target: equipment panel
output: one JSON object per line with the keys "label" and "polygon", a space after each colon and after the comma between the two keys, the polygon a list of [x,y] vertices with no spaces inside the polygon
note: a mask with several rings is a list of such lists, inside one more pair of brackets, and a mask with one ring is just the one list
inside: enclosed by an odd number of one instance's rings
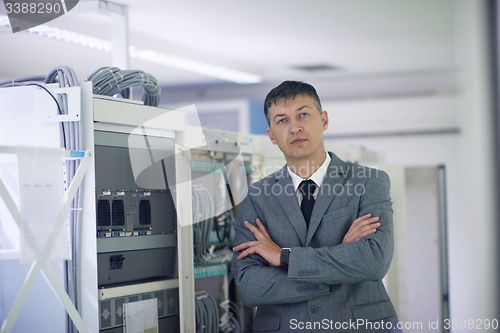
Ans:
{"label": "equipment panel", "polygon": [[175,194],[170,191],[168,181],[175,179],[174,138],[143,136],[139,135],[101,131],[95,131],[95,167],[96,187],[95,191],[98,280],[99,287],[107,287],[176,277],[176,232],[177,222],[174,202]]}
{"label": "equipment panel", "polygon": [[[138,147],[137,142],[141,136],[129,134],[95,131],[96,201],[97,212],[96,221],[97,237],[102,238],[175,233],[176,227],[176,221],[175,206],[168,185],[168,175],[175,175],[175,165],[173,155],[174,140],[170,138],[148,138],[148,146]],[[134,167],[137,170],[135,176],[133,171]],[[150,185],[149,189],[143,186]]]}

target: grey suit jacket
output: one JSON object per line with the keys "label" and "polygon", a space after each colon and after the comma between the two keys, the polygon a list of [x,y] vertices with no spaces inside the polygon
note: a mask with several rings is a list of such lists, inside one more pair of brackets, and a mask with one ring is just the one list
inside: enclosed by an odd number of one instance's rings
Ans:
{"label": "grey suit jacket", "polygon": [[[329,153],[332,159],[314,206],[309,228],[307,227],[295,195],[292,182],[286,167],[250,186],[247,197],[239,204],[234,244],[238,245],[256,238],[243,224],[245,220],[255,225],[256,218],[261,219],[273,240],[281,247],[291,247],[288,271],[270,265],[256,253],[241,260],[236,260],[237,252],[233,258],[232,269],[240,297],[247,307],[259,306],[253,322],[253,330],[260,332],[318,332],[322,331],[351,332],[398,332],[396,313],[381,280],[387,272],[393,255],[393,245],[392,204],[389,191],[390,182],[386,172],[342,161],[334,153]],[[368,235],[359,241],[340,244],[355,218],[369,213],[379,217],[381,226],[376,233]]]}

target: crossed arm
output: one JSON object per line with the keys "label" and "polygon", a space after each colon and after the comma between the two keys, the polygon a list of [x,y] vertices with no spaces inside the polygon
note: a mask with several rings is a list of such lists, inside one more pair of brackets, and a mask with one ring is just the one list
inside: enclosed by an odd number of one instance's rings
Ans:
{"label": "crossed arm", "polygon": [[[314,280],[301,276],[297,276],[297,268],[290,267],[288,272],[280,268],[280,261],[281,247],[273,241],[263,223],[257,218],[257,227],[245,220],[243,227],[255,237],[256,241],[247,241],[233,248],[236,256],[232,266],[235,270],[235,279],[243,302],[249,307],[270,304],[295,303],[315,299],[331,293],[330,284],[343,282],[332,282],[332,274],[327,274],[326,280],[320,275]],[[356,240],[362,239],[364,235],[372,234],[380,225],[377,218],[372,219],[370,214],[366,214],[355,220],[344,237],[342,245],[354,244]],[[353,274],[344,271],[351,268],[352,262],[346,257],[333,264],[341,276]],[[325,260],[329,251],[326,247],[325,252],[309,253],[300,256],[313,260],[314,256],[321,255]],[[293,251],[296,257],[299,251]],[[237,251],[243,251],[237,256]],[[302,263],[299,267],[306,267]],[[316,249],[304,248],[314,251]],[[356,251],[352,247],[350,251]]]}
{"label": "crossed arm", "polygon": [[[272,266],[280,266],[280,261],[281,247],[279,246],[273,241],[263,223],[257,217],[256,222],[257,228],[247,221],[244,222],[245,227],[249,229],[255,236],[256,240],[243,243],[233,248],[233,252],[244,251],[238,255],[237,259],[240,260],[251,254],[258,254],[268,262]],[[366,214],[353,221],[352,225],[344,237],[342,243],[346,243],[354,241],[358,241],[368,234],[375,233],[377,228],[381,225],[378,217],[374,217],[370,214]]]}
{"label": "crossed arm", "polygon": [[[239,213],[242,223],[237,222],[233,265],[236,283],[243,301],[248,306],[272,304],[294,303],[318,298],[331,292],[331,285],[380,280],[386,273],[391,261],[393,249],[392,218],[392,204],[389,193],[389,179],[383,172],[366,184],[367,193],[371,195],[361,197],[359,207],[360,217],[353,221],[348,231],[343,237],[342,243],[334,246],[312,247],[294,247],[291,253],[288,271],[279,268],[281,248],[271,237],[265,226],[266,221],[261,221],[257,218],[264,216],[260,209],[261,204],[249,199],[243,202]],[[306,275],[306,271],[316,273]],[[255,218],[256,224],[252,225]]]}

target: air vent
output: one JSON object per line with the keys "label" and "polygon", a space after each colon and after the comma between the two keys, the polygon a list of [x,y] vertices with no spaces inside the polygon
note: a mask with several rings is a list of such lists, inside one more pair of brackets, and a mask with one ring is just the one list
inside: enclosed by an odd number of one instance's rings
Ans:
{"label": "air vent", "polygon": [[341,70],[339,67],[333,66],[326,64],[314,64],[310,65],[307,65],[293,66],[294,69],[302,70],[303,71],[312,73],[316,73],[326,71],[337,71]]}
{"label": "air vent", "polygon": [[151,224],[151,212],[150,201],[148,200],[142,200],[140,201],[139,210],[139,219],[140,225],[147,225]]}
{"label": "air vent", "polygon": [[112,205],[112,225],[115,226],[120,226],[125,225],[125,221],[124,206],[123,200],[113,200]]}
{"label": "air vent", "polygon": [[111,215],[109,201],[107,200],[98,200],[97,209],[97,226],[107,226],[111,225]]}
{"label": "air vent", "polygon": [[100,302],[100,327],[103,328],[107,328],[112,326],[111,320],[112,318],[111,305],[111,301],[104,301]]}

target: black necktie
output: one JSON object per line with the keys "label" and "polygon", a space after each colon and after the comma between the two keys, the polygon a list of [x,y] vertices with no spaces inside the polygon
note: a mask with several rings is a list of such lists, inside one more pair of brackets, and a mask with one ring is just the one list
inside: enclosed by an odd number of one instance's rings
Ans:
{"label": "black necktie", "polygon": [[317,187],[313,180],[304,180],[299,184],[299,189],[303,196],[301,206],[301,210],[305,219],[308,228],[311,216],[315,200],[313,195]]}

